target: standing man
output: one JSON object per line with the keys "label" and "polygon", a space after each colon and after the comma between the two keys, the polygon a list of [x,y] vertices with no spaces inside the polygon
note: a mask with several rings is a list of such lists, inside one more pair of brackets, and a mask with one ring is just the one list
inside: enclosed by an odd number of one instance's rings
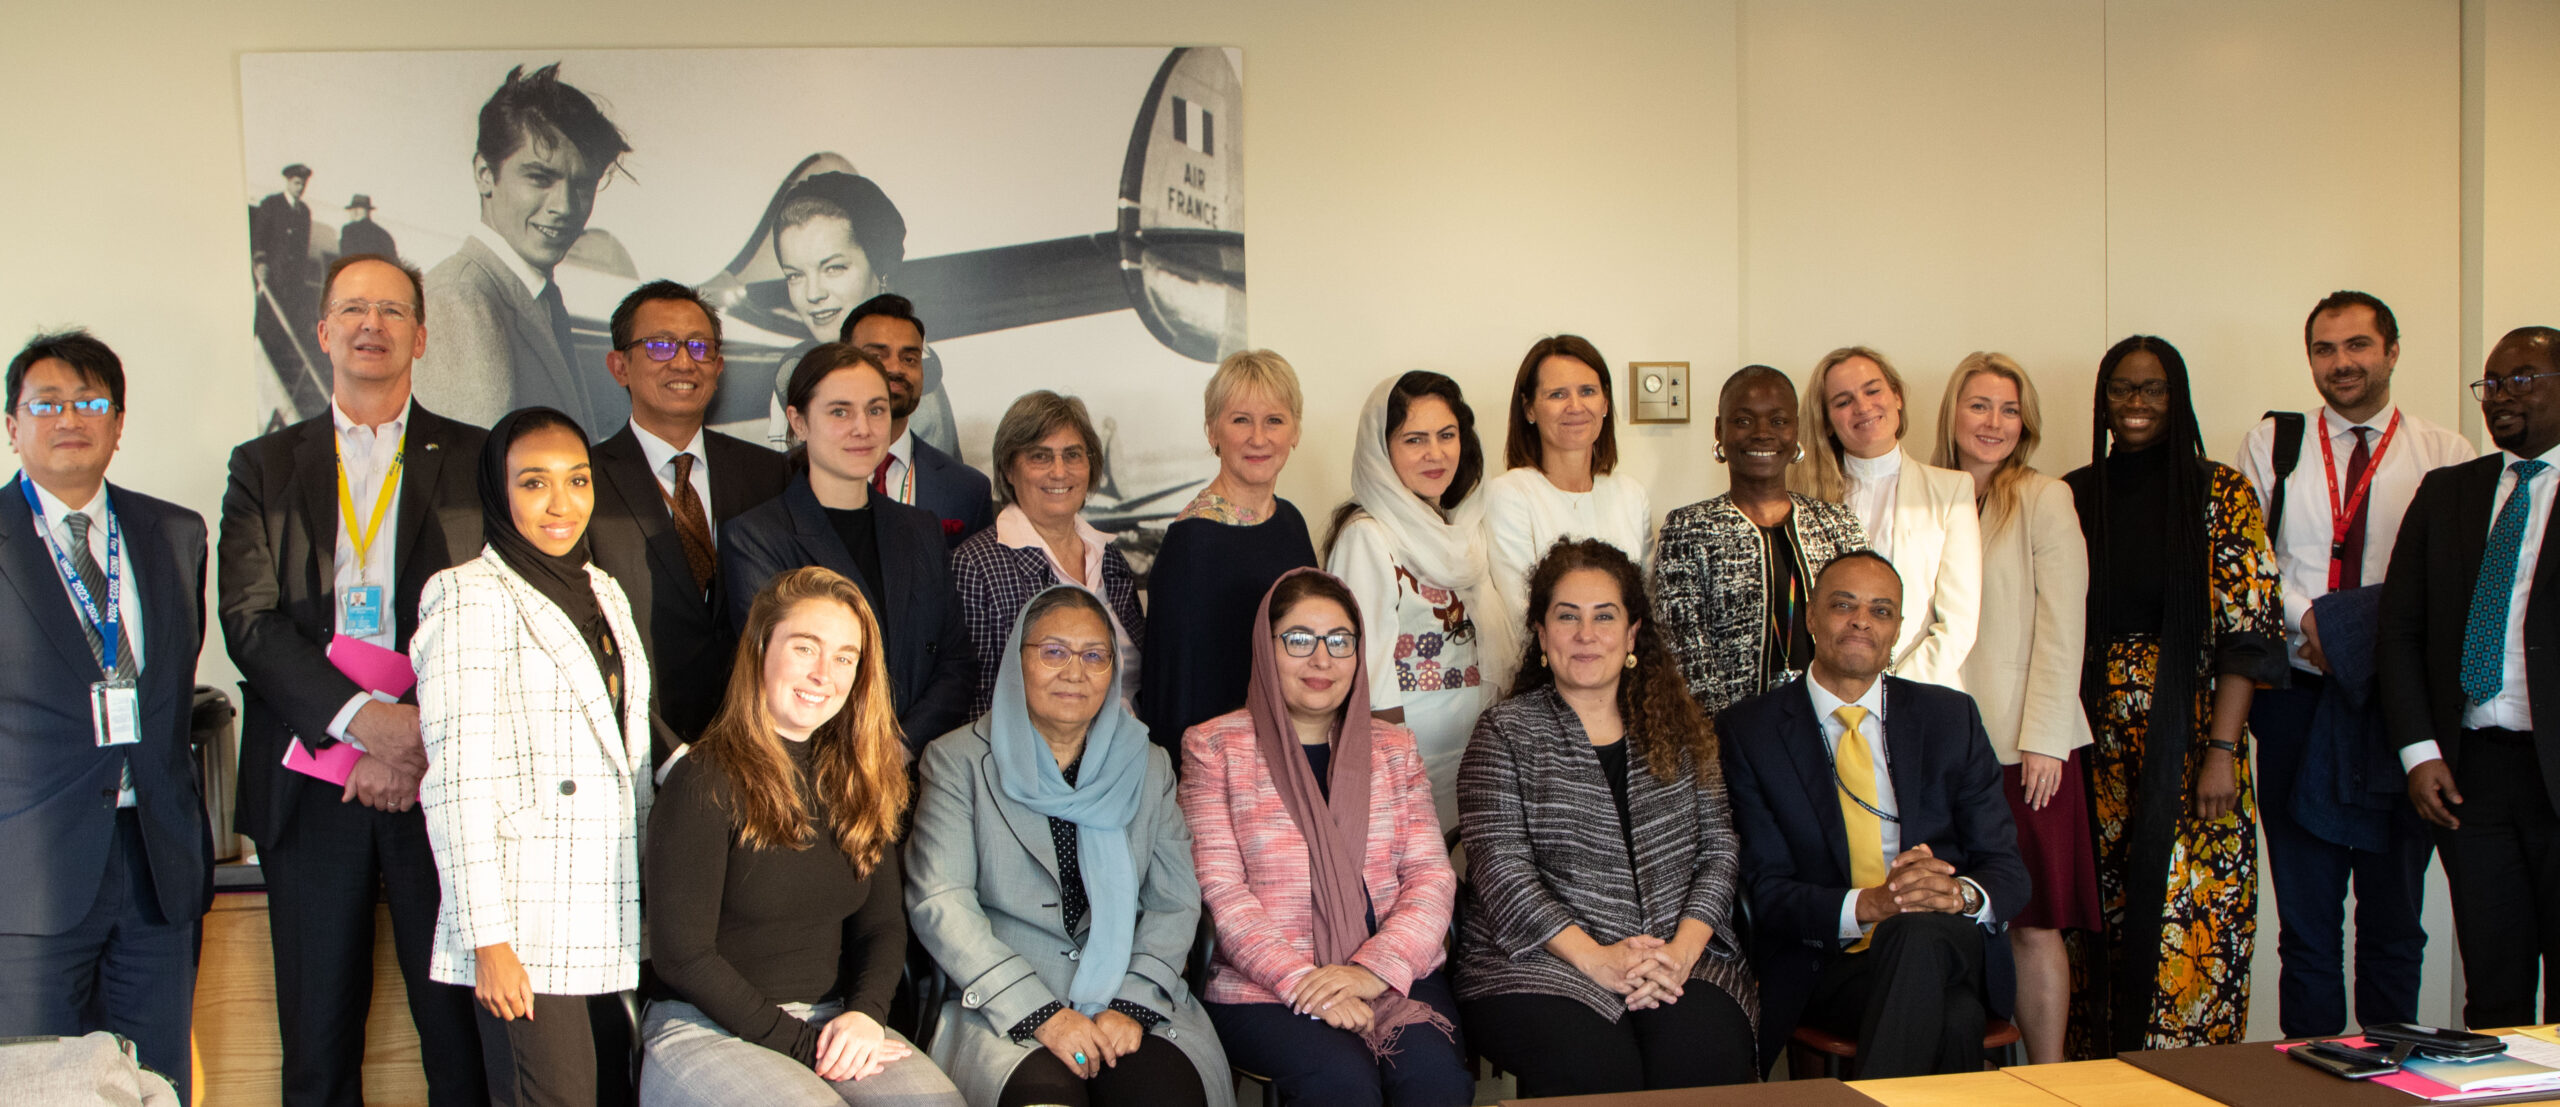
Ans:
{"label": "standing man", "polygon": [[358,193],[353,195],[345,210],[348,220],[341,229],[339,238],[340,256],[368,254],[394,260],[398,257],[395,240],[389,232],[373,219],[374,207],[368,194]]}
{"label": "standing man", "polygon": [[297,162],[282,169],[283,189],[265,197],[249,212],[254,277],[260,296],[254,310],[254,329],[270,362],[290,388],[299,378],[306,359],[299,342],[314,319],[313,294],[309,288],[311,213],[303,198],[313,171]]}
{"label": "standing man", "polygon": [[924,395],[925,329],[910,299],[888,292],[857,305],[843,327],[841,340],[870,354],[889,370],[893,442],[872,479],[873,491],[935,513],[949,548],[993,524],[991,484],[987,477],[912,433],[909,425]]}
{"label": "standing man", "polygon": [[2536,714],[2560,712],[2560,549],[2551,548],[2549,525],[2560,457],[2560,330],[2536,326],[2510,331],[2488,355],[2484,378],[2471,385],[2497,453],[2426,475],[2406,512],[2385,583],[2379,656],[2381,700],[2416,810],[2435,827],[2450,881],[2467,996],[2464,1019],[2472,1028],[2536,1024],[2536,975],[2540,975],[2544,1010],[2560,1016],[2560,814],[2560,725],[2537,727]]}
{"label": "standing man", "polygon": [[554,274],[585,230],[599,185],[630,149],[623,135],[586,94],[559,79],[556,63],[531,72],[515,67],[480,110],[473,170],[480,198],[480,223],[457,251],[428,272],[426,307],[439,318],[436,352],[421,359],[420,395],[459,420],[485,426],[518,407],[549,406],[565,411],[590,431],[624,421],[623,400],[578,368],[571,317]]}
{"label": "standing man", "polygon": [[[285,1105],[355,1107],[363,1102],[360,1071],[372,992],[375,904],[386,901],[432,1104],[485,1104],[487,1088],[470,990],[432,981],[427,966],[442,892],[416,795],[426,764],[413,692],[363,685],[334,659],[374,649],[405,653],[427,578],[477,555],[483,543],[476,481],[483,431],[435,415],[411,398],[412,362],[427,346],[417,271],[378,257],[354,254],[331,266],[318,336],[331,361],[334,399],[328,413],[245,443],[232,453],[219,542],[220,615],[229,651],[245,680],[237,824],[258,845],[269,897]],[[319,755],[343,743],[359,752],[342,785],[283,766],[289,750]]]}
{"label": "standing man", "polygon": [[647,642],[662,718],[684,742],[698,736],[718,710],[728,683],[734,641],[710,592],[716,573],[716,529],[733,516],[779,495],[791,475],[784,455],[703,427],[724,369],[719,315],[688,286],[663,280],[641,286],[625,297],[612,316],[607,369],[629,395],[631,422],[592,449],[598,487],[591,530],[597,563],[622,583]]}
{"label": "standing man", "polygon": [[204,628],[205,522],[193,511],[105,482],[124,422],[126,387],[120,360],[101,341],[76,331],[33,339],[6,366],[7,428],[22,470],[0,496],[0,654],[12,658],[0,687],[0,854],[11,858],[10,893],[0,896],[0,1037],[114,1032],[134,1041],[141,1062],[170,1080],[184,1103],[190,1092],[190,1037],[197,926],[211,900],[210,840],[190,754],[191,697]]}
{"label": "standing man", "polygon": [[[2459,435],[2395,407],[2389,389],[2399,350],[2396,318],[2385,303],[2361,291],[2338,291],[2316,303],[2305,323],[2304,338],[2314,386],[2325,402],[2308,420],[2264,420],[2245,438],[2238,464],[2271,524],[2294,670],[2290,688],[2261,690],[2253,702],[2249,729],[2259,738],[2257,786],[2280,913],[2280,1024],[2287,1037],[2329,1036],[2343,1032],[2348,1016],[2343,950],[2344,903],[2351,879],[2356,899],[2355,1018],[2360,1025],[2417,1021],[2420,972],[2427,939],[2420,920],[2431,842],[2412,811],[2396,805],[2387,815],[2363,820],[2365,835],[2304,825],[2295,796],[2332,787],[2327,779],[2301,779],[2329,671],[2312,605],[2324,595],[2382,583],[2408,505],[2426,472],[2477,456]],[[2363,751],[2341,749],[2314,761],[2361,757]],[[2361,849],[2322,835],[2363,838]]]}

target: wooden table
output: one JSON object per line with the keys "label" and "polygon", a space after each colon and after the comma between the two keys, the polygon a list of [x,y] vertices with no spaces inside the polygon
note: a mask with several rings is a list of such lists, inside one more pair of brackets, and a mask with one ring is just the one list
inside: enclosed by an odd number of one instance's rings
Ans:
{"label": "wooden table", "polygon": [[[261,893],[220,894],[205,919],[194,1007],[194,1102],[200,1107],[269,1107],[280,1102],[280,1050],[276,1020],[273,964],[266,896]],[[424,1107],[426,1095],[416,1034],[407,1010],[404,982],[394,959],[387,908],[378,907],[375,918],[374,998],[370,1009],[363,1073],[364,1098],[369,1107]]]}
{"label": "wooden table", "polygon": [[1889,1107],[2073,1107],[2074,1102],[2015,1076],[2012,1069],[1983,1072],[1849,1082],[1849,1087]]}

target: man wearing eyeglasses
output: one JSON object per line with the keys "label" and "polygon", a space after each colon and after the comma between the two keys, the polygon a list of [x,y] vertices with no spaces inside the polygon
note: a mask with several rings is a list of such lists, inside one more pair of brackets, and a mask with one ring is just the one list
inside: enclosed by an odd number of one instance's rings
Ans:
{"label": "man wearing eyeglasses", "polygon": [[931,510],[939,521],[948,547],[956,549],[964,540],[993,524],[992,487],[989,478],[915,434],[915,420],[926,397],[924,373],[926,355],[924,326],[907,297],[885,292],[862,303],[848,316],[840,339],[867,352],[887,367],[891,394],[891,444],[872,479],[873,491],[901,502]]}
{"label": "man wearing eyeglasses", "polygon": [[591,529],[596,562],[623,583],[647,642],[664,720],[680,740],[691,740],[711,721],[725,692],[735,642],[712,599],[719,524],[780,494],[789,479],[788,462],[776,451],[704,428],[705,418],[723,372],[720,317],[690,287],[661,279],[628,293],[612,315],[607,369],[629,395],[631,422],[592,449],[598,484]]}
{"label": "man wearing eyeglasses", "polygon": [[22,471],[0,494],[0,653],[10,659],[0,690],[0,855],[12,859],[9,892],[0,895],[0,1037],[116,1032],[135,1043],[140,1060],[188,1095],[196,926],[212,898],[208,835],[189,750],[192,695],[203,630],[206,527],[197,513],[105,481],[124,423],[125,378],[120,362],[104,343],[77,331],[36,337],[6,367],[7,429]]}
{"label": "man wearing eyeglasses", "polygon": [[257,845],[268,892],[285,1104],[354,1107],[364,1101],[360,1075],[371,996],[376,902],[386,901],[432,1104],[484,1104],[487,1090],[470,990],[429,980],[426,969],[441,888],[416,795],[426,764],[405,653],[426,579],[479,553],[483,541],[475,472],[485,433],[431,412],[412,398],[412,363],[428,347],[421,278],[415,270],[376,255],[349,255],[329,267],[317,336],[332,365],[330,412],[245,443],[232,452],[219,541],[220,618],[230,654],[245,678],[237,824]]}
{"label": "man wearing eyeglasses", "polygon": [[[2560,713],[2560,550],[2552,547],[2550,521],[2560,461],[2560,329],[2527,327],[2509,332],[2488,355],[2484,377],[2470,385],[2497,453],[2435,471],[2423,479],[2403,522],[2386,576],[2379,645],[2381,703],[2415,808],[2434,827],[2450,881],[2467,996],[2464,1019],[2472,1028],[2525,1025],[2560,1015],[2560,813],[2560,725],[2537,727],[2536,710]],[[2536,977],[2540,977],[2543,1015],[2536,1014]]]}

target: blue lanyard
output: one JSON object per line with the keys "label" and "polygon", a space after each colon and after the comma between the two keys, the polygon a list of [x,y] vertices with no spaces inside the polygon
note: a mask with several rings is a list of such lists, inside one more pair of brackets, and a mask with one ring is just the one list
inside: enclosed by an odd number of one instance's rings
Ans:
{"label": "blue lanyard", "polygon": [[121,529],[113,510],[107,510],[108,550],[104,569],[107,579],[107,603],[104,614],[72,562],[53,541],[41,502],[31,479],[21,472],[19,479],[24,497],[34,517],[38,530],[89,624],[98,631],[101,642],[101,668],[109,678],[115,677],[119,648],[121,617]]}

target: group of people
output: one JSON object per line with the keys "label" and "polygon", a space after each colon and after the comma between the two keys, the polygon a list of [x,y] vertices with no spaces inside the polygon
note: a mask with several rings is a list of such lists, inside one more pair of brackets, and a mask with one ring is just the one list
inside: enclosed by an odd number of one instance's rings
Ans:
{"label": "group of people", "polygon": [[[187,741],[211,547],[216,618],[245,680],[238,825],[257,844],[269,895],[286,1102],[357,1104],[378,901],[386,904],[433,1103],[1230,1104],[1240,1075],[1295,1103],[1465,1104],[1481,1057],[1536,1096],[1755,1081],[1801,1027],[1854,1042],[1860,1077],[1974,1069],[1991,1020],[2015,1019],[2033,1061],[2241,1038],[2263,819],[2282,903],[2285,1033],[2335,1033],[2346,1020],[2340,905],[2354,884],[2358,1020],[2415,1018],[2418,879],[2435,844],[2451,872],[2474,1026],[2532,1022],[2539,961],[2560,954],[2560,752],[2541,754],[2529,703],[2553,617],[2536,606],[2560,409],[2560,331],[2512,332],[2474,383],[2496,458],[2390,403],[2398,327],[2381,300],[2342,291],[2313,307],[2304,346],[2324,406],[2253,430],[2238,469],[2204,459],[2186,363],[2162,338],[2128,337],[2098,362],[2090,462],[2057,481],[2030,466],[2044,424],[2028,372],[1996,352],[1955,367],[1926,463],[1909,449],[1903,378],[1872,348],[1833,351],[1802,385],[1766,365],[1732,373],[1717,395],[1712,448],[1731,490],[1653,525],[1645,489],[1619,473],[1610,367],[1580,336],[1539,340],[1505,398],[1504,470],[1489,475],[1474,410],[1449,376],[1417,370],[1378,383],[1359,414],[1350,489],[1321,546],[1277,486],[1306,417],[1296,372],[1269,350],[1227,357],[1203,396],[1216,474],[1166,530],[1145,590],[1113,540],[1080,516],[1105,448],[1081,400],[1042,390],[1016,399],[992,436],[993,478],[917,460],[925,323],[901,296],[875,295],[794,364],[782,392],[788,456],[704,426],[722,371],[720,313],[684,284],[644,284],[616,309],[602,375],[627,393],[631,420],[602,439],[556,408],[518,408],[484,431],[421,407],[411,381],[430,332],[424,279],[392,258],[349,254],[330,266],[315,337],[332,364],[330,412],[237,447],[217,532],[192,512],[105,481],[127,408],[122,364],[86,333],[39,336],[7,365],[8,427],[23,470],[0,499],[1,845],[32,863],[0,911],[0,1035],[113,1029],[184,1087],[197,922],[210,901],[209,843]],[[920,973],[949,982],[939,1010],[912,1007]]]}

